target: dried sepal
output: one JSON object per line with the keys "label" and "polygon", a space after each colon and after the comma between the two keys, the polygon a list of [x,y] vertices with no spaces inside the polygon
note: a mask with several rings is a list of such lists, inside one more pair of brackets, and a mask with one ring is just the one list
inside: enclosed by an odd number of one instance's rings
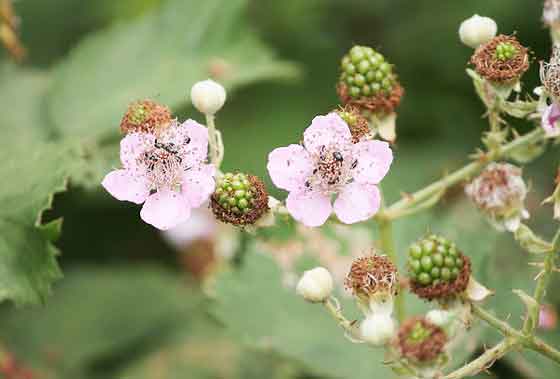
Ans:
{"label": "dried sepal", "polygon": [[352,142],[356,143],[362,140],[367,138],[370,133],[369,124],[367,119],[363,116],[358,108],[350,105],[346,105],[335,111],[346,123],[348,126],[352,135]]}
{"label": "dried sepal", "polygon": [[348,85],[344,83],[339,83],[337,86],[337,93],[340,99],[343,104],[353,106],[374,113],[380,113],[389,114],[393,112],[399,104],[404,94],[404,88],[397,82],[396,82],[389,93],[380,93],[373,96],[356,98],[353,98],[350,94]]}

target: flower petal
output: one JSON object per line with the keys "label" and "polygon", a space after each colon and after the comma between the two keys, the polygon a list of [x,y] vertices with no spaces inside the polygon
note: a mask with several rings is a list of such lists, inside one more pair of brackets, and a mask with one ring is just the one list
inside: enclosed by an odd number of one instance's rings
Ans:
{"label": "flower petal", "polygon": [[309,191],[305,192],[296,192],[294,191],[289,194],[286,200],[286,207],[293,218],[307,226],[312,227],[316,227],[324,224],[332,212],[332,208],[329,197],[318,192]]}
{"label": "flower petal", "polygon": [[196,168],[186,171],[183,176],[182,191],[183,196],[187,199],[191,207],[195,208],[200,207],[203,203],[207,201],[215,189],[215,179],[214,181],[215,170],[214,166],[210,164],[204,164]]}
{"label": "flower petal", "polygon": [[120,142],[120,158],[124,167],[133,170],[140,168],[138,165],[138,158],[148,149],[154,146],[155,138],[153,135],[146,133],[142,133],[131,133],[126,135]]}
{"label": "flower petal", "polygon": [[556,124],[560,119],[560,108],[557,104],[553,103],[553,104],[547,107],[543,113],[542,118],[542,122],[541,124],[544,130],[547,137],[555,137],[560,135],[560,128]]}
{"label": "flower petal", "polygon": [[352,138],[350,131],[347,124],[342,119],[339,115],[333,112],[323,116],[316,116],[312,121],[311,125],[304,131],[304,146],[309,152],[319,154],[322,146],[337,145],[337,146],[351,144]]}
{"label": "flower petal", "polygon": [[350,224],[366,220],[373,216],[378,210],[380,206],[380,195],[379,190],[376,185],[353,182],[344,187],[344,188],[339,194],[334,204],[334,211],[342,223]]}
{"label": "flower petal", "polygon": [[112,196],[121,201],[129,201],[138,204],[143,203],[149,194],[149,186],[147,181],[142,177],[135,176],[129,171],[125,169],[118,170],[115,170],[106,175],[101,184]]}
{"label": "flower petal", "polygon": [[188,164],[204,161],[207,159],[208,151],[208,130],[206,127],[191,119],[189,119],[181,124],[176,124],[174,127],[174,132],[176,132],[171,141],[181,146],[181,145],[185,147],[184,151],[183,160]]}
{"label": "flower petal", "polygon": [[190,216],[191,210],[187,199],[179,193],[171,190],[161,190],[149,196],[145,202],[140,213],[141,218],[147,223],[152,225],[157,228],[163,230],[167,230],[174,227],[187,220]]}
{"label": "flower petal", "polygon": [[353,148],[353,155],[356,160],[357,158],[357,165],[354,171],[353,177],[357,182],[362,183],[376,184],[380,182],[387,173],[392,163],[393,155],[388,143],[383,141],[374,140],[372,141],[365,141],[356,143]]}
{"label": "flower petal", "polygon": [[309,175],[311,175],[313,168],[312,162],[308,152],[300,145],[293,144],[286,147],[277,148],[269,153],[267,168],[272,181],[276,187],[290,191],[295,191],[301,189]]}

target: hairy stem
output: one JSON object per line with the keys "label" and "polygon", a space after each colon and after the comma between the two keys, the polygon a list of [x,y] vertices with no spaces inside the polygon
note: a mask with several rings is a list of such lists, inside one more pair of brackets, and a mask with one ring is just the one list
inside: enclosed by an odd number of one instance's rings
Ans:
{"label": "hairy stem", "polygon": [[357,335],[354,327],[352,322],[347,319],[342,313],[339,302],[333,297],[324,301],[323,304],[327,310],[331,315],[337,322],[345,331],[347,335],[353,338],[358,339],[359,336]]}
{"label": "hairy stem", "polygon": [[206,119],[208,130],[209,147],[210,163],[214,164],[214,165],[218,170],[220,165],[219,158],[220,154],[219,149],[218,133],[215,126],[215,119],[214,115],[206,114]]}
{"label": "hairy stem", "polygon": [[497,360],[503,356],[518,344],[515,340],[506,338],[492,348],[487,350],[477,358],[464,366],[449,374],[443,377],[443,379],[458,379],[474,375],[489,368]]}
{"label": "hairy stem", "polygon": [[476,161],[472,162],[439,180],[427,186],[420,190],[408,195],[387,208],[383,215],[387,218],[395,219],[407,214],[406,210],[424,201],[458,183],[469,178],[482,170],[488,163],[507,157],[518,148],[526,146],[536,142],[543,138],[544,134],[542,129],[538,128],[522,136],[517,138],[495,150],[489,152]]}
{"label": "hairy stem", "polygon": [[540,307],[543,301],[552,272],[554,266],[555,250],[547,253],[544,263],[543,271],[539,275],[533,297],[536,302],[535,306],[531,307],[527,312],[527,316],[524,322],[523,331],[525,335],[533,334],[538,324],[538,320],[540,312]]}

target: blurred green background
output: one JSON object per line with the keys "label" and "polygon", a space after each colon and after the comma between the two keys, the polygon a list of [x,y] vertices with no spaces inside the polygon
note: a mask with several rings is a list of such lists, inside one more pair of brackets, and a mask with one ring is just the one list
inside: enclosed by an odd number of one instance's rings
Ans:
{"label": "blurred green background", "polygon": [[[479,144],[480,134],[486,127],[482,106],[464,69],[472,51],[460,43],[457,33],[460,22],[475,13],[496,19],[501,33],[514,33],[533,53],[534,61],[523,82],[528,92],[538,83],[538,60],[549,57],[550,39],[540,20],[542,3],[534,0],[474,0],[466,1],[406,0],[166,0],[20,0],[14,3],[28,57],[21,66],[14,65],[4,51],[0,52],[0,129],[5,152],[16,146],[22,166],[38,141],[64,146],[76,167],[70,167],[69,190],[55,197],[53,209],[45,214],[46,221],[64,217],[63,233],[55,245],[63,252],[58,260],[66,277],[56,283],[45,305],[17,308],[5,303],[0,312],[0,351],[10,352],[39,378],[248,378],[391,377],[380,363],[382,356],[345,340],[334,323],[319,310],[302,302],[282,286],[279,271],[267,256],[249,252],[239,268],[221,274],[212,282],[210,298],[184,269],[183,257],[162,240],[161,234],[139,220],[137,206],[115,201],[97,185],[103,174],[117,164],[118,121],[128,102],[147,97],[169,104],[180,118],[203,119],[190,106],[187,96],[193,83],[212,75],[228,87],[228,102],[216,118],[226,146],[225,169],[246,171],[265,177],[273,195],[285,196],[273,188],[265,170],[268,151],[297,141],[314,115],[325,113],[338,106],[335,90],[339,58],[354,44],[369,45],[381,51],[394,66],[407,93],[398,111],[394,166],[383,185],[388,201],[398,200],[402,191],[412,191],[463,163]],[[509,292],[513,287],[532,291],[530,259],[505,236],[496,235],[456,190],[432,212],[395,225],[399,251],[427,230],[444,232],[457,241],[476,263],[478,278],[498,291],[491,305],[501,317],[522,314],[522,303]],[[558,155],[553,150],[529,165],[524,175],[533,184],[529,204],[535,229],[548,236],[554,232],[550,208],[538,205],[552,190]],[[555,378],[560,372],[556,366],[528,353],[516,353],[495,365],[492,376],[502,378]],[[456,361],[463,361],[497,339],[496,332],[476,327]],[[46,175],[57,167],[37,165],[22,171],[22,175]],[[542,336],[560,346],[560,332],[549,331]],[[551,290],[547,300],[554,306],[560,304],[560,295]],[[411,308],[418,312],[427,306],[410,297]],[[521,123],[513,124],[521,134],[533,126]],[[18,170],[6,171],[16,175],[2,179],[18,184]],[[299,263],[306,269],[313,259]]]}

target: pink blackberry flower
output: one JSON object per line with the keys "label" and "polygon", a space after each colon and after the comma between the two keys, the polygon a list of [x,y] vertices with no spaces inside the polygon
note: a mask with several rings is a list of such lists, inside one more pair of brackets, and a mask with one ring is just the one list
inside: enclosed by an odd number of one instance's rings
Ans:
{"label": "pink blackberry flower", "polygon": [[[292,217],[307,226],[320,226],[325,222],[333,211],[343,223],[350,224],[365,220],[371,217],[378,211],[380,204],[380,194],[377,185],[387,173],[394,157],[388,143],[376,140],[353,143],[351,133],[347,125],[337,113],[329,113],[328,115],[315,117],[304,133],[303,145],[294,144],[276,149],[269,154],[267,168],[273,182],[276,186],[289,192],[286,202],[286,206]],[[330,199],[336,196],[333,207]]]}
{"label": "pink blackberry flower", "polygon": [[214,166],[206,163],[208,147],[208,131],[205,127],[192,120],[188,120],[182,124],[175,121],[167,128],[155,134],[143,132],[130,133],[123,138],[120,145],[120,156],[123,168],[115,170],[106,175],[102,183],[103,187],[118,200],[140,204],[144,203],[140,215],[143,220],[159,229],[167,230],[188,219],[192,208],[197,208],[207,201],[214,190]]}
{"label": "pink blackberry flower", "polygon": [[541,124],[545,132],[546,136],[551,138],[556,137],[560,135],[560,128],[558,124],[560,120],[560,108],[555,102],[553,104],[547,107],[544,111],[542,117],[542,122]]}

